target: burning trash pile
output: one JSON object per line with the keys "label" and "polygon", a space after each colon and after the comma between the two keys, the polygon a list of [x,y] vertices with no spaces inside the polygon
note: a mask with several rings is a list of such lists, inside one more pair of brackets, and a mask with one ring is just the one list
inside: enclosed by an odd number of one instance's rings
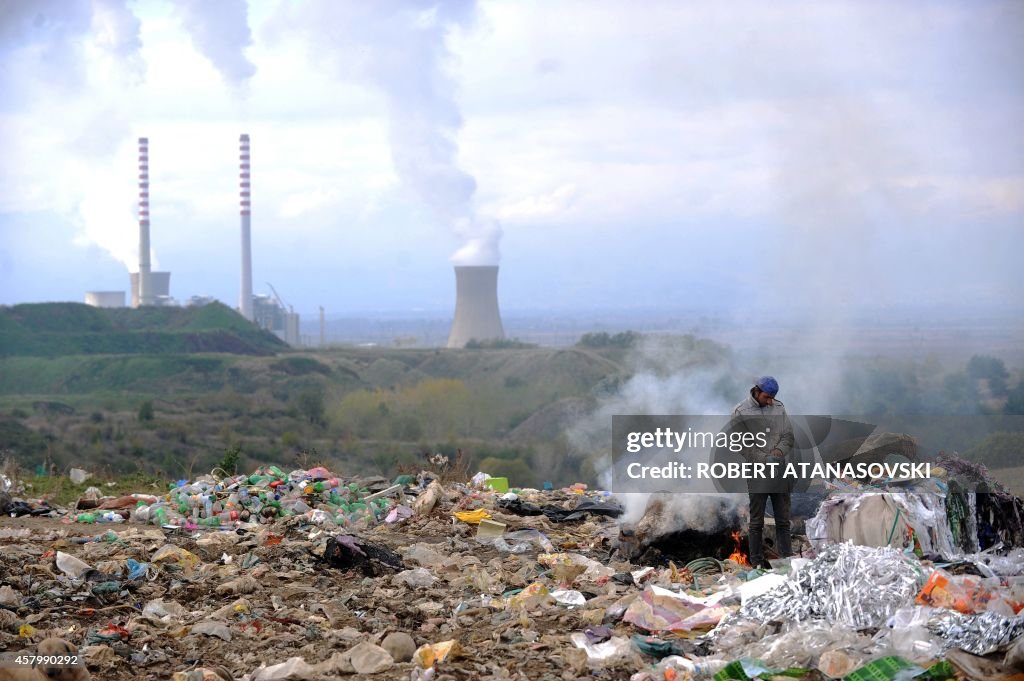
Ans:
{"label": "burning trash pile", "polygon": [[[172,484],[164,494],[105,497],[95,488],[71,508],[50,508],[44,517],[5,518],[0,525],[0,651],[45,650],[52,636],[74,646],[93,678],[192,681],[274,681],[349,677],[387,679],[570,679],[582,677],[650,681],[696,679],[993,679],[1024,673],[1024,549],[995,545],[985,551],[955,551],[964,540],[940,536],[926,520],[950,524],[932,500],[895,508],[903,520],[879,545],[830,540],[826,532],[794,543],[801,556],[773,561],[771,571],[745,565],[742,502],[722,496],[680,495],[650,498],[640,520],[623,525],[624,499],[578,484],[564,489],[517,489],[482,473],[459,483],[429,472],[395,478],[351,479],[322,468],[286,472],[272,465],[244,476],[209,475]],[[830,496],[816,516],[827,520],[840,511]],[[16,503],[12,481],[5,504]]]}

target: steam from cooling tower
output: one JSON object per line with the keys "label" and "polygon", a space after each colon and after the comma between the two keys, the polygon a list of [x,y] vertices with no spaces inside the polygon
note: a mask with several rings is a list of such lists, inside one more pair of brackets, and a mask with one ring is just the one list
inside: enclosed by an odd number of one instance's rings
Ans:
{"label": "steam from cooling tower", "polygon": [[272,34],[305,33],[305,45],[318,60],[329,58],[340,75],[367,83],[383,94],[389,114],[389,135],[393,164],[402,183],[435,212],[462,242],[451,258],[456,266],[498,265],[501,228],[498,222],[477,215],[474,204],[476,180],[458,165],[457,136],[464,122],[456,102],[456,87],[448,69],[453,59],[445,41],[453,31],[470,27],[477,7],[474,0],[454,0],[428,5],[408,0],[372,2],[337,2],[333,0],[311,0],[302,4],[284,4],[276,21],[269,23]]}

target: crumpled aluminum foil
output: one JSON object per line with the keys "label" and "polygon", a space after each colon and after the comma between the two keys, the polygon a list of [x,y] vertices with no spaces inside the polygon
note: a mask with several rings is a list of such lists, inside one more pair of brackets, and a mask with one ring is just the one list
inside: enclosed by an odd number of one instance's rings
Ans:
{"label": "crumpled aluminum foil", "polygon": [[983,656],[1005,648],[1011,643],[1024,634],[1024,614],[1012,618],[992,612],[985,612],[974,615],[967,615],[951,610],[935,610],[926,626],[934,634],[942,640],[947,649],[958,648],[976,655]]}
{"label": "crumpled aluminum foil", "polygon": [[734,617],[721,623],[727,626],[739,621],[801,621],[820,619],[833,624],[841,624],[857,630],[880,628],[895,611],[911,603],[923,582],[923,571],[918,563],[894,549],[859,546],[851,544],[838,544],[825,547],[816,559],[801,568],[778,588],[748,600]]}

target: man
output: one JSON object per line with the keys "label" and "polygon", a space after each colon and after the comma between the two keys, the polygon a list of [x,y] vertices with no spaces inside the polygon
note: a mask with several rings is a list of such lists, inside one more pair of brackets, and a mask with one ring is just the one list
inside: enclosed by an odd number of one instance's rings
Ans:
{"label": "man", "polygon": [[775,467],[778,472],[776,479],[750,480],[748,486],[750,519],[749,524],[749,556],[752,567],[771,567],[764,558],[763,537],[765,512],[767,503],[770,498],[776,527],[776,548],[779,555],[785,557],[791,555],[790,517],[791,499],[788,485],[781,475],[786,456],[794,445],[793,429],[782,402],[775,399],[779,389],[778,381],[770,375],[759,378],[751,389],[749,397],[738,404],[733,411],[733,428],[739,430],[756,434],[763,433],[766,444],[763,448],[755,446],[746,452],[745,457],[751,462],[776,462],[780,465]]}

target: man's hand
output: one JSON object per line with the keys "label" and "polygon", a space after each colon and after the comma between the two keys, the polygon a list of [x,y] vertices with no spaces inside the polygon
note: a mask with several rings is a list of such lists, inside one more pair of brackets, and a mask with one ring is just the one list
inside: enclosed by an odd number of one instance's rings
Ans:
{"label": "man's hand", "polygon": [[775,448],[771,450],[770,454],[773,456],[780,457],[784,457],[785,455],[780,449],[776,448]]}

